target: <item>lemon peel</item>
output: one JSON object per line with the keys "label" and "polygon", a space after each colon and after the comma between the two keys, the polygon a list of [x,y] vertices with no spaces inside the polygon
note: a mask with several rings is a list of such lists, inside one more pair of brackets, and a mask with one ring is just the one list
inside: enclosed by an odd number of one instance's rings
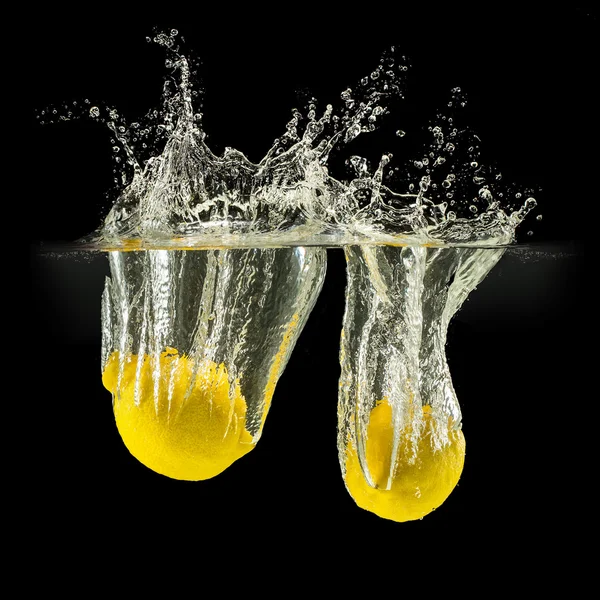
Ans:
{"label": "lemon peel", "polygon": [[113,405],[116,424],[124,443],[132,455],[153,471],[174,479],[195,481],[208,479],[222,472],[235,461],[254,448],[252,436],[245,428],[247,406],[237,381],[231,386],[225,365],[206,360],[199,363],[179,353],[173,347],[158,356],[128,354],[121,358],[120,352],[114,352],[109,356],[102,377],[104,386],[113,394]]}
{"label": "lemon peel", "polygon": [[349,443],[346,453],[345,478],[346,487],[358,506],[385,519],[402,522],[420,519],[437,508],[446,500],[457,484],[463,470],[465,453],[465,439],[461,430],[453,427],[451,422],[448,423],[448,441],[439,449],[435,447],[432,437],[437,424],[429,406],[423,407],[423,426],[415,448],[412,441],[412,424],[401,429],[397,457],[390,488],[385,489],[390,471],[393,439],[392,405],[385,399],[376,405],[371,412],[365,447],[366,460],[371,476],[377,487],[371,487],[363,475],[356,449]]}

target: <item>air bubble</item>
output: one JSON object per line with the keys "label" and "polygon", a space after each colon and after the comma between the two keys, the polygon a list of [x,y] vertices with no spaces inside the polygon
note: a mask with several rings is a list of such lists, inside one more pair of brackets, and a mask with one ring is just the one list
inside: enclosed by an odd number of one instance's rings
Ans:
{"label": "air bubble", "polygon": [[406,132],[402,130],[397,130],[396,132],[396,136],[400,137],[404,137],[406,134]]}
{"label": "air bubble", "polygon": [[540,215],[537,215],[536,219],[537,221],[541,221],[543,218],[542,214],[538,214]]}

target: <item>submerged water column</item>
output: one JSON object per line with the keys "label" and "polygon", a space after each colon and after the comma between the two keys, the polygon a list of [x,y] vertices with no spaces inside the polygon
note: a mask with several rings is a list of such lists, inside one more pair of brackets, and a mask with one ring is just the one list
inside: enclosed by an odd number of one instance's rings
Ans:
{"label": "submerged water column", "polygon": [[341,368],[338,409],[338,445],[340,464],[347,489],[360,507],[390,520],[405,521],[421,518],[442,504],[457,484],[464,464],[465,443],[461,428],[461,414],[445,355],[446,336],[450,320],[471,292],[485,277],[502,255],[503,249],[445,248],[379,246],[353,246],[346,248],[348,282],[340,352]]}
{"label": "submerged water column", "polygon": [[125,444],[133,455],[152,470],[175,479],[200,480],[215,476],[254,447],[260,436],[277,382],[321,289],[326,269],[326,251],[321,248],[296,247],[272,249],[156,250],[109,253],[111,277],[107,278],[102,301],[102,364],[104,385],[112,393],[116,423]]}

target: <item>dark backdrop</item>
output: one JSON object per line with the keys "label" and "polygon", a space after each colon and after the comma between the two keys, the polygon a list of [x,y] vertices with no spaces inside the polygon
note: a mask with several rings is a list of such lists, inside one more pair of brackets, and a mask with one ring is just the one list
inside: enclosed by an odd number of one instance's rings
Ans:
{"label": "dark backdrop", "polygon": [[336,457],[336,415],[339,337],[344,304],[344,258],[340,250],[330,252],[327,282],[277,389],[262,439],[256,449],[214,480],[198,483],[175,482],[149,471],[129,455],[114,426],[109,394],[100,383],[100,298],[108,264],[102,255],[73,257],[40,255],[40,241],[73,240],[96,228],[110,204],[105,196],[112,183],[109,133],[85,121],[39,127],[31,116],[31,152],[37,175],[27,183],[33,206],[29,229],[31,245],[33,391],[21,400],[37,432],[31,477],[46,503],[37,513],[42,537],[59,534],[78,539],[105,532],[104,519],[126,527],[203,536],[204,541],[236,535],[242,545],[265,536],[314,541],[317,545],[367,539],[377,548],[385,541],[410,544],[420,539],[468,539],[477,546],[518,539],[520,548],[540,547],[571,527],[585,494],[575,472],[586,381],[582,346],[589,317],[583,306],[583,230],[594,218],[589,198],[592,191],[592,74],[598,68],[590,53],[598,22],[588,9],[572,7],[537,12],[483,8],[471,11],[395,10],[374,7],[360,16],[328,18],[299,11],[286,28],[281,14],[271,27],[257,15],[234,13],[216,18],[173,13],[171,20],[132,24],[120,18],[77,17],[72,25],[55,13],[40,19],[27,41],[31,110],[77,98],[112,104],[133,120],[159,101],[162,83],[162,53],[145,42],[154,25],[177,27],[204,62],[205,122],[212,147],[235,146],[257,161],[282,131],[299,89],[308,89],[325,102],[374,68],[382,50],[393,43],[413,61],[403,119],[423,123],[451,87],[459,84],[469,95],[472,124],[482,138],[486,155],[498,163],[506,179],[544,189],[537,197],[545,220],[536,224],[533,250],[508,253],[472,296],[451,324],[447,352],[464,420],[467,455],[463,479],[445,504],[422,521],[396,525],[358,509],[345,491]]}

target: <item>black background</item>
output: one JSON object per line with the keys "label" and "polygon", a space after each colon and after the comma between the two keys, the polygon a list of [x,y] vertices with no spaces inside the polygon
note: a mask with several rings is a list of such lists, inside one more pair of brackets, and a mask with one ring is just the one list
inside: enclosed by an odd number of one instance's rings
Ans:
{"label": "black background", "polygon": [[[37,513],[40,537],[67,536],[75,541],[106,533],[106,519],[122,534],[136,529],[209,541],[234,536],[244,547],[261,538],[352,545],[366,539],[372,552],[386,544],[410,545],[421,539],[442,540],[466,540],[483,549],[504,540],[518,540],[521,549],[542,547],[570,528],[584,500],[575,467],[584,399],[583,338],[588,326],[583,304],[583,231],[594,218],[590,202],[594,184],[592,82],[598,67],[590,52],[598,29],[595,15],[585,8],[572,7],[535,12],[512,9],[408,10],[386,5],[328,18],[301,7],[291,16],[232,12],[219,16],[173,12],[172,19],[133,21],[118,15],[74,15],[72,22],[56,12],[42,17],[27,39],[31,153],[36,175],[26,182],[35,207],[30,218],[32,292],[33,390],[24,400],[29,418],[39,427],[30,476],[45,501]],[[32,111],[82,97],[118,107],[132,121],[160,101],[163,72],[163,53],[144,41],[154,26],[177,28],[204,63],[205,123],[210,147],[234,146],[258,161],[284,127],[300,90],[307,89],[326,102],[374,68],[381,52],[392,43],[412,61],[405,110],[389,128],[409,129],[424,123],[452,87],[459,84],[468,94],[471,124],[483,140],[486,156],[498,163],[506,179],[544,190],[537,195],[544,220],[533,225],[535,248],[506,254],[451,323],[447,352],[462,413],[468,454],[461,482],[444,505],[421,521],[403,524],[387,522],[357,508],[344,488],[336,458],[336,415],[339,337],[344,305],[344,260],[341,250],[330,252],[327,282],[278,387],[262,438],[256,449],[212,481],[196,483],[172,481],[146,469],[128,454],[114,426],[110,396],[100,383],[100,298],[107,267],[105,256],[41,256],[39,241],[74,240],[96,228],[110,205],[105,196],[112,183],[110,134],[89,121],[38,126]],[[372,144],[376,155],[385,139],[374,135]]]}

